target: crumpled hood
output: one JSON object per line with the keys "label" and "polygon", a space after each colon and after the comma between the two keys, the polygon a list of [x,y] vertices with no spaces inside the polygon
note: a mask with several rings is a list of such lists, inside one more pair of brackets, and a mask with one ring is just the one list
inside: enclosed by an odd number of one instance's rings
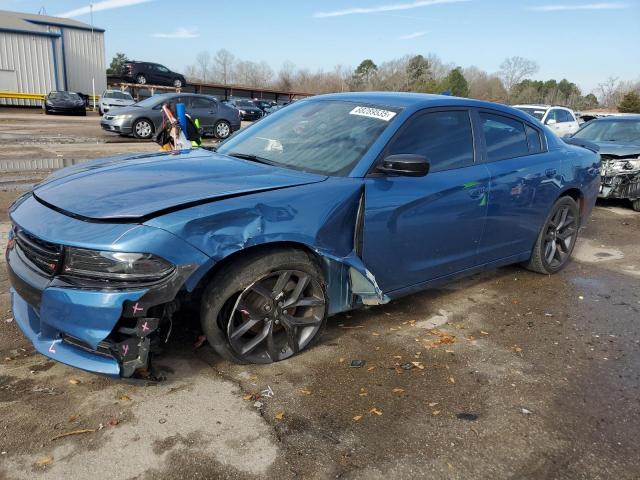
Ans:
{"label": "crumpled hood", "polygon": [[622,144],[607,142],[594,142],[600,147],[599,154],[602,155],[611,155],[620,157],[624,157],[633,155],[640,156],[640,145],[635,144]]}
{"label": "crumpled hood", "polygon": [[89,219],[108,221],[134,221],[205,202],[259,192],[325,181],[325,176],[295,171],[247,161],[199,149],[188,152],[148,154],[144,155],[115,157],[85,163],[56,172],[33,190],[34,196],[43,203],[65,213]]}

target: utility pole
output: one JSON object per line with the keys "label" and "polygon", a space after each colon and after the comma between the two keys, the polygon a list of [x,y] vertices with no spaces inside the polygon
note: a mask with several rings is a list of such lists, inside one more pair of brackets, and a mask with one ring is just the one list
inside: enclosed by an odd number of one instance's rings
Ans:
{"label": "utility pole", "polygon": [[[95,55],[95,46],[93,18],[93,4],[91,3],[89,4],[90,12],[91,34],[92,55]],[[96,66],[92,65],[92,93],[93,107],[93,111],[96,111],[96,102],[95,79],[95,67]]]}

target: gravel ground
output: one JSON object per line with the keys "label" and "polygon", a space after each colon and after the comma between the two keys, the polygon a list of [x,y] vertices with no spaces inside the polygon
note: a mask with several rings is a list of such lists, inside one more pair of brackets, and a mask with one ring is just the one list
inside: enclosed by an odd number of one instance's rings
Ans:
{"label": "gravel ground", "polygon": [[[292,360],[268,366],[230,364],[217,357],[207,345],[195,350],[197,320],[186,312],[180,313],[177,331],[160,361],[168,381],[147,387],[107,379],[57,364],[34,352],[11,319],[5,263],[0,259],[0,478],[86,478],[98,472],[111,478],[271,478],[638,479],[640,470],[640,449],[636,440],[640,425],[640,216],[623,203],[602,203],[595,210],[591,221],[582,231],[573,262],[557,276],[541,276],[516,267],[498,269],[390,303],[331,318],[322,343]],[[75,160],[118,153],[156,150],[154,145],[115,138],[100,131],[96,117],[77,119],[38,116],[34,113],[0,110],[0,159],[8,159],[17,153],[41,159],[61,151]],[[0,182],[0,231],[8,227],[6,207],[21,191],[41,179],[46,171],[3,172]],[[50,140],[62,129],[71,143]],[[367,360],[363,368],[349,368],[351,359]],[[399,366],[414,361],[409,371]]]}

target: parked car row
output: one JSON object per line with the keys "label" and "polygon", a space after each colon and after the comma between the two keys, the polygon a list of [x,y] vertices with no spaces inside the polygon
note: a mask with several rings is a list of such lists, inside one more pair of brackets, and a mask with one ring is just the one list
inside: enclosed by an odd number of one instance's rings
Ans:
{"label": "parked car row", "polygon": [[162,125],[162,105],[166,103],[174,107],[179,103],[185,104],[187,111],[193,119],[198,119],[204,135],[210,135],[222,140],[240,128],[241,120],[237,110],[213,97],[199,94],[179,93],[168,93],[155,95],[139,102],[124,107],[120,107],[115,111],[105,114],[101,121],[101,126],[104,130],[122,135],[133,135],[137,138],[149,140]]}

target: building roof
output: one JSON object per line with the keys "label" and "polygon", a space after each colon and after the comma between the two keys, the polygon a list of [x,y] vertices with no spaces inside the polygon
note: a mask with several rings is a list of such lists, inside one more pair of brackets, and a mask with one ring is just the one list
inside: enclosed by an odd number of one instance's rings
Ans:
{"label": "building roof", "polygon": [[[49,26],[86,30],[92,30],[91,25],[72,19],[42,15],[0,10],[0,31],[22,33],[29,33],[37,35],[54,36],[59,36],[56,32],[50,31]],[[104,32],[104,29],[93,27],[94,32]]]}

